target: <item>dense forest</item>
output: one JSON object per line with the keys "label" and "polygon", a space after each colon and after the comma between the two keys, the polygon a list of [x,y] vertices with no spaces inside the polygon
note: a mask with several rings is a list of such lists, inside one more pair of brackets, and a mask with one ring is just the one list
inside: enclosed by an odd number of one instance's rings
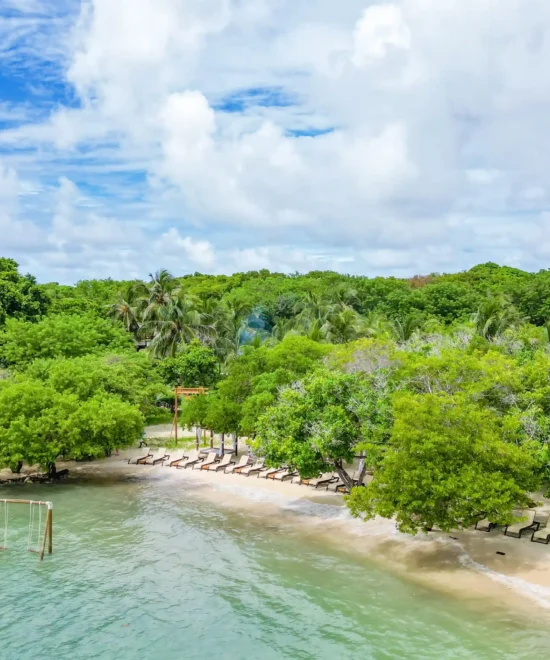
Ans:
{"label": "dense forest", "polygon": [[[33,276],[21,274],[14,260],[0,258],[0,463],[17,472],[24,463],[39,464],[53,473],[59,455],[79,459],[107,456],[114,448],[133,443],[176,385],[210,387],[209,393],[185,404],[181,423],[234,437],[247,437],[255,452],[272,465],[289,465],[306,478],[334,469],[351,491],[346,501],[353,514],[366,519],[376,515],[395,517],[400,530],[413,533],[437,526],[446,530],[469,525],[486,516],[496,523],[507,523],[516,507],[525,506],[550,477],[550,271],[531,273],[490,263],[459,273],[416,276],[409,279],[352,277],[330,272],[288,275],[259,271],[228,276],[192,275],[178,277],[161,270],[145,281],[90,280],[71,286],[37,283]],[[374,477],[367,487],[353,487],[350,465],[359,458],[360,478],[368,470]]]}

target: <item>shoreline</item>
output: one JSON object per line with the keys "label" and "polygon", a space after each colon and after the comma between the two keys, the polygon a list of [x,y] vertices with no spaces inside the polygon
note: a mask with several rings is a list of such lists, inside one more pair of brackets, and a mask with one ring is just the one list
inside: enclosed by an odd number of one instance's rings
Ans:
{"label": "shoreline", "polygon": [[337,550],[352,554],[358,559],[367,560],[405,580],[470,603],[473,607],[503,609],[513,614],[542,617],[550,621],[550,546],[531,543],[528,537],[518,539],[507,537],[497,530],[488,533],[469,530],[450,533],[437,532],[413,537],[398,532],[393,521],[379,518],[365,523],[351,517],[340,495],[295,484],[208,471],[184,470],[162,466],[136,466],[127,464],[127,458],[137,455],[135,449],[101,461],[70,465],[72,476],[104,476],[161,481],[171,485],[180,484],[190,486],[184,493],[220,506],[268,518],[282,530],[286,529],[328,544]]}

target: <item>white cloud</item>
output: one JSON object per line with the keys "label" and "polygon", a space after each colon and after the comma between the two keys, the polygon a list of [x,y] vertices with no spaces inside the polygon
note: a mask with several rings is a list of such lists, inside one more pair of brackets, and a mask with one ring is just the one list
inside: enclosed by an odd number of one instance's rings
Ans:
{"label": "white cloud", "polygon": [[368,64],[374,60],[386,57],[394,50],[409,50],[411,43],[411,33],[409,27],[404,19],[401,8],[394,4],[381,4],[368,7],[361,18],[357,23],[354,32],[354,50],[352,61],[357,66]]}
{"label": "white cloud", "polygon": [[[1,217],[30,222],[45,234],[43,271],[75,275],[150,271],[163,257],[180,267],[208,270],[271,266],[278,270],[313,267],[319,263],[345,270],[404,274],[465,267],[487,259],[533,267],[546,266],[545,230],[550,186],[546,155],[550,147],[548,108],[550,101],[550,5],[544,0],[531,0],[528,12],[522,0],[397,0],[393,2],[306,0],[66,0],[68,11],[46,27],[43,20],[19,21],[13,45],[25,43],[20,58],[32,48],[32,29],[48,60],[57,57],[81,101],[65,108],[61,102],[44,121],[33,121],[27,106],[9,106],[9,115],[24,117],[19,127],[0,130],[0,144],[6,154],[0,186],[20,186]],[[236,93],[235,107],[227,107],[227,94]],[[26,11],[34,4],[20,0],[18,6]],[[317,136],[312,129],[333,129]],[[250,100],[263,96],[263,107]]]}

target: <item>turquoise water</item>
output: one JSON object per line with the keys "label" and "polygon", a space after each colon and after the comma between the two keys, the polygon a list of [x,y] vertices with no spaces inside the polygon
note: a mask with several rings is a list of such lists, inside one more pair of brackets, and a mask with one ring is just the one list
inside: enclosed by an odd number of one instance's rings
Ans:
{"label": "turquoise water", "polygon": [[513,615],[488,609],[482,615],[465,604],[397,578],[362,560],[300,536],[300,531],[281,530],[275,522],[201,501],[189,486],[160,479],[146,482],[101,480],[0,490],[0,496],[54,500],[54,554],[41,562],[26,551],[28,508],[10,511],[10,550],[0,554],[1,611],[0,624],[1,659],[136,658],[161,660],[207,658],[235,659],[444,658],[546,658],[550,637],[543,623],[528,626]]}

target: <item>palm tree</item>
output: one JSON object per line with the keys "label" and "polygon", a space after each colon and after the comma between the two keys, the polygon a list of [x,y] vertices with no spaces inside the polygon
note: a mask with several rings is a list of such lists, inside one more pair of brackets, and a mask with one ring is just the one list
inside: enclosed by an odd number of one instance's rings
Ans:
{"label": "palm tree", "polygon": [[238,354],[250,331],[248,325],[248,320],[250,312],[250,304],[218,304],[217,309],[211,306],[209,312],[205,314],[204,325],[206,329],[205,342],[212,347],[221,361],[225,362],[232,357]]}
{"label": "palm tree", "polygon": [[361,318],[358,327],[358,334],[362,337],[380,338],[385,337],[389,337],[393,335],[394,329],[391,322],[383,315],[378,312],[374,311]]}
{"label": "palm tree", "polygon": [[177,295],[179,289],[178,282],[165,268],[149,275],[151,280],[147,288],[147,303],[143,311],[143,317],[145,321],[149,321],[155,318],[156,315],[161,313],[162,308],[169,305],[175,294]]}
{"label": "palm tree", "polygon": [[417,330],[421,328],[423,324],[423,318],[417,313],[411,312],[401,319],[395,319],[393,322],[393,333],[397,342],[405,342],[409,340]]}
{"label": "palm tree", "polygon": [[122,322],[127,331],[135,335],[139,332],[141,315],[143,304],[143,296],[148,290],[142,282],[133,282],[127,284],[118,294],[114,303],[109,306],[108,313],[110,317]]}
{"label": "palm tree", "polygon": [[273,327],[271,333],[272,337],[278,342],[282,341],[284,337],[291,333],[295,332],[295,323],[293,319],[279,319]]}
{"label": "palm tree", "polygon": [[508,297],[504,295],[490,295],[473,316],[473,321],[475,325],[476,333],[488,340],[491,341],[502,335],[507,330],[517,326],[522,323],[521,316]]}
{"label": "palm tree", "polygon": [[179,345],[190,342],[194,338],[201,334],[203,327],[201,314],[197,307],[197,303],[194,297],[186,294],[178,289],[174,289],[164,305],[156,306],[154,314],[143,322],[142,327],[143,332],[153,337],[150,346],[151,353],[155,357],[167,357],[175,355]]}
{"label": "palm tree", "polygon": [[352,308],[356,309],[359,304],[358,291],[351,287],[346,283],[342,283],[336,287],[334,291],[326,296],[325,300],[337,305],[341,308]]}
{"label": "palm tree", "polygon": [[340,344],[355,340],[359,335],[360,321],[360,316],[352,308],[345,308],[340,311],[329,314],[321,329],[324,336],[329,342]]}
{"label": "palm tree", "polygon": [[295,304],[294,310],[298,323],[304,323],[307,325],[314,321],[319,321],[322,325],[326,320],[328,315],[335,310],[334,304],[329,303],[325,297],[312,291],[307,291],[302,299]]}

